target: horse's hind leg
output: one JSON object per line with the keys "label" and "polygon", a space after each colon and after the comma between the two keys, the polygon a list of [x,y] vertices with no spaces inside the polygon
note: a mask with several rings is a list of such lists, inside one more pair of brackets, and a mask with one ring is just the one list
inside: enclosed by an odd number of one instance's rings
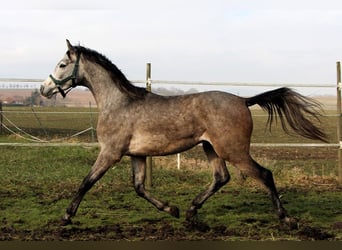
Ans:
{"label": "horse's hind leg", "polygon": [[167,212],[171,215],[177,218],[179,218],[179,210],[177,207],[173,206],[169,206],[167,202],[163,202],[157,199],[147,192],[146,191],[144,185],[146,169],[146,157],[135,157],[131,156],[132,161],[133,175],[134,188],[137,194],[141,197],[142,197],[151,203],[160,210],[163,211]]}
{"label": "horse's hind leg", "polygon": [[273,176],[271,171],[265,168],[260,165],[249,156],[247,160],[245,161],[241,161],[237,163],[234,163],[235,166],[239,168],[242,172],[251,177],[262,183],[267,189],[269,191],[272,202],[278,216],[280,220],[282,220],[289,224],[294,223],[293,219],[289,217],[286,211],[283,207],[278,195],[274,181]]}
{"label": "horse's hind leg", "polygon": [[230,176],[228,171],[224,160],[218,156],[211,145],[207,142],[203,142],[203,148],[211,165],[213,166],[213,181],[208,189],[199,194],[192,202],[192,204],[186,214],[186,219],[189,220],[197,214],[197,209],[201,208],[205,201],[217,191],[230,180]]}

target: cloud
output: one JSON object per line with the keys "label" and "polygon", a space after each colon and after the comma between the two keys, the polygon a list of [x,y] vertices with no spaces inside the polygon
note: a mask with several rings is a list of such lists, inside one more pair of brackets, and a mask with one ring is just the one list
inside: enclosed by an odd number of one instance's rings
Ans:
{"label": "cloud", "polygon": [[342,11],[340,1],[326,1],[322,3],[317,1],[205,1],[159,1],[155,0],[139,1],[66,1],[62,0],[54,1],[26,0],[22,1],[5,1],[0,12],[1,52],[0,77],[44,77],[49,74],[66,50],[65,39],[94,49],[104,54],[126,73],[130,79],[144,79],[145,63],[152,62],[152,74],[154,78],[174,80],[226,81],[271,82],[335,82],[335,62],[342,54],[341,37],[341,21]]}

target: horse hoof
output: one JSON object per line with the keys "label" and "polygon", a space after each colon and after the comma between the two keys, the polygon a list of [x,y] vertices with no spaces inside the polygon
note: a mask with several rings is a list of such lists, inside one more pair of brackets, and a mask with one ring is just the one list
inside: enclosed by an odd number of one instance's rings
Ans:
{"label": "horse hoof", "polygon": [[170,206],[170,212],[169,210],[170,215],[176,218],[179,218],[180,217],[180,213],[178,207],[174,206]]}
{"label": "horse hoof", "polygon": [[197,215],[197,209],[189,209],[191,210],[187,210],[186,215],[186,220],[189,221],[195,216]]}
{"label": "horse hoof", "polygon": [[284,217],[286,218],[282,219],[282,221],[285,225],[289,227],[290,230],[294,230],[298,229],[298,219],[291,217]]}

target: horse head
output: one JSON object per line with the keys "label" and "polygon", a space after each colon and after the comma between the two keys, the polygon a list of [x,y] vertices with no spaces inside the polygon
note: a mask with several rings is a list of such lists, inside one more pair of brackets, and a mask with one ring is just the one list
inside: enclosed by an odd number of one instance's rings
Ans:
{"label": "horse head", "polygon": [[70,44],[69,40],[66,40],[67,44],[68,50],[64,57],[60,60],[55,69],[53,73],[49,75],[49,77],[45,80],[41,86],[40,91],[43,96],[50,98],[59,92],[65,98],[66,94],[80,82],[82,78],[82,74],[79,71],[80,53],[77,53],[77,50]]}

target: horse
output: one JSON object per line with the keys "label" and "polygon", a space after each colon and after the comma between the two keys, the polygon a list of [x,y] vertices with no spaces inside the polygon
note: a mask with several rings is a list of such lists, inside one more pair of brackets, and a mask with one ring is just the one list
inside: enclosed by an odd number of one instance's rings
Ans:
{"label": "horse", "polygon": [[327,137],[324,131],[318,126],[321,108],[319,103],[311,98],[306,97],[287,87],[283,87],[246,98],[220,91],[212,91],[176,96],[163,96],[152,93],[143,88],[134,86],[116,66],[107,58],[94,50],[78,45],[73,45],[67,40],[67,51],[63,58],[59,61],[53,73],[48,76],[41,86],[40,91],[44,97],[50,98],[59,93],[65,97],[70,90],[78,86],[83,86],[89,89],[95,98],[99,113],[97,128],[97,136],[100,149],[97,159],[84,179],[62,218],[61,223],[66,226],[71,223],[84,196],[109,168],[120,161],[124,155],[131,157],[133,176],[133,185],[137,195],[145,199],[158,209],[178,218],[180,217],[179,208],[157,198],[145,189],[144,185],[146,165],[146,156],[163,156],[183,152],[197,145],[201,144],[209,162],[213,169],[213,179],[211,185],[194,198],[185,214],[186,221],[193,220],[204,203],[209,198],[231,179],[226,165],[227,161],[246,175],[252,177],[263,185],[269,193],[276,213],[280,221],[289,224],[293,223],[295,219],[289,216],[280,199],[274,181],[272,172],[259,164],[250,156],[250,146],[253,122],[249,107],[258,104],[268,113],[267,125],[270,129],[272,124],[276,119],[280,119],[284,131],[289,133],[288,124],[295,133],[307,138],[327,142]]}

